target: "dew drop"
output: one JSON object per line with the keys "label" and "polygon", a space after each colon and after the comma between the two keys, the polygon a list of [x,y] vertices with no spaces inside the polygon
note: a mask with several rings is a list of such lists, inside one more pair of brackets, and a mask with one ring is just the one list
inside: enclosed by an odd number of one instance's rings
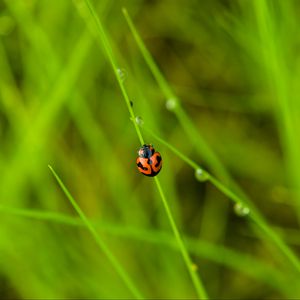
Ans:
{"label": "dew drop", "polygon": [[171,98],[167,100],[166,103],[166,108],[171,111],[175,109],[177,107],[178,103],[177,104],[177,99],[173,98]]}
{"label": "dew drop", "polygon": [[125,69],[123,68],[119,68],[117,69],[117,73],[119,77],[119,78],[123,83],[127,77],[127,73]]}
{"label": "dew drop", "polygon": [[135,121],[137,125],[142,126],[144,125],[144,119],[143,121],[142,117],[138,116],[136,116]]}
{"label": "dew drop", "polygon": [[203,182],[207,181],[209,177],[207,173],[207,172],[200,168],[199,168],[195,170],[195,176],[198,181]]}
{"label": "dew drop", "polygon": [[240,203],[236,203],[234,206],[234,212],[235,212],[237,216],[241,217],[245,217],[246,216],[250,213],[250,209],[246,206],[244,206],[244,205]]}

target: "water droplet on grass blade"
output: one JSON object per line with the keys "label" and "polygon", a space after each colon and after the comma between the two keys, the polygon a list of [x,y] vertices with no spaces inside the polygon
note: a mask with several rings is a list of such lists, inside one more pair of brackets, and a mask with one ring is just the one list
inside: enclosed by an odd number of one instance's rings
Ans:
{"label": "water droplet on grass blade", "polygon": [[177,104],[177,99],[175,98],[171,98],[167,100],[166,103],[166,108],[171,111],[175,109],[176,108],[178,103]]}
{"label": "water droplet on grass blade", "polygon": [[234,206],[234,212],[235,212],[237,216],[241,217],[245,217],[246,216],[250,213],[250,209],[246,206],[241,203],[236,203]]}
{"label": "water droplet on grass blade", "polygon": [[207,181],[209,177],[207,173],[207,172],[200,168],[199,168],[195,170],[195,176],[198,181],[202,182]]}
{"label": "water droplet on grass blade", "polygon": [[127,73],[125,69],[123,68],[118,68],[117,71],[118,76],[121,81],[124,82],[127,77]]}
{"label": "water droplet on grass blade", "polygon": [[144,119],[143,121],[142,117],[138,116],[136,116],[135,121],[137,125],[142,126],[144,123]]}

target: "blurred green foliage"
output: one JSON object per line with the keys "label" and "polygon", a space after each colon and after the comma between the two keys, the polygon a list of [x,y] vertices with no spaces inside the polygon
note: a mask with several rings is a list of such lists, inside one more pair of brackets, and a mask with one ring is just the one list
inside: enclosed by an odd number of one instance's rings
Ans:
{"label": "blurred green foliage", "polygon": [[[2,0],[0,4],[0,198],[0,298],[132,298],[131,293],[107,260],[51,175],[46,165],[51,164],[59,174],[79,205],[95,226],[105,242],[146,298],[195,298],[193,286],[175,241],[153,180],[138,173],[135,164],[139,142],[106,54],[96,41],[91,20],[84,1]],[[300,41],[299,28],[300,5],[296,0],[278,1],[256,0],[171,1],[95,0],[93,4],[102,21],[124,76],[124,82],[136,114],[142,117],[147,127],[212,173],[218,177],[205,155],[201,156],[173,113],[166,109],[166,101],[144,60],[121,11],[122,7],[126,7],[145,44],[178,97],[189,119],[220,161],[222,167],[240,186],[283,239],[299,255],[300,178],[299,101],[300,61],[298,51]],[[226,299],[299,298],[299,275],[276,247],[264,236],[247,216],[241,217],[227,198],[210,183],[197,181],[191,168],[166,147],[156,141],[145,130],[144,137],[162,154],[164,162],[159,178],[194,264],[211,298]],[[224,185],[229,183],[220,176]]]}

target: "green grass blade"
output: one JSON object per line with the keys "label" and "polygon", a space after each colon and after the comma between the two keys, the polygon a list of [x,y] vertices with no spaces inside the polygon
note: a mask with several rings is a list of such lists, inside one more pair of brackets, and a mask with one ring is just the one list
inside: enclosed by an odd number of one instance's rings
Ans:
{"label": "green grass blade", "polygon": [[[116,77],[122,93],[124,97],[124,98],[131,117],[133,120],[135,117],[133,110],[131,106],[129,97],[127,93],[124,85],[123,82],[120,77],[118,71],[118,65],[113,55],[113,52],[110,44],[106,35],[103,27],[92,5],[89,0],[85,0],[85,2],[88,8],[96,27],[99,34],[99,40],[101,48],[103,46],[108,57],[108,59],[113,69],[114,73]],[[137,124],[134,125],[134,126],[140,142],[143,146],[144,140],[142,136],[139,128]]]}
{"label": "green grass blade", "polygon": [[294,268],[300,273],[300,264],[299,259],[290,248],[284,241],[272,228],[253,204],[247,198],[241,197],[233,191],[212,175],[207,172],[199,165],[186,156],[173,146],[160,137],[151,130],[147,129],[143,124],[145,130],[161,143],[170,149],[173,153],[179,157],[194,169],[195,171],[199,169],[203,171],[207,176],[207,180],[209,180],[214,186],[231,200],[236,203],[240,203],[250,209],[250,213],[249,217],[260,227],[265,234],[284,254],[289,260]]}
{"label": "green grass blade", "polygon": [[[195,141],[195,145],[198,152],[200,154],[208,161],[212,169],[224,181],[229,184],[230,189],[227,187],[214,177],[210,176],[210,179],[216,187],[229,197],[236,202],[240,202],[247,206],[252,210],[251,214],[256,223],[263,231],[284,254],[289,260],[295,269],[300,273],[300,263],[299,259],[280,237],[275,233],[255,207],[247,196],[235,182],[218,158],[209,147],[201,136],[197,131],[188,117],[180,105],[179,100],[175,95],[157,66],[151,55],[145,46],[137,31],[126,10],[127,9],[123,9],[123,13],[132,33],[145,60],[166,98],[175,102],[174,112],[190,140]],[[237,196],[237,192],[243,196],[241,197]]]}
{"label": "green grass blade", "polygon": [[175,96],[165,79],[158,68],[154,62],[153,64],[153,60],[151,55],[145,46],[142,40],[134,26],[132,20],[131,20],[127,11],[126,8],[122,8],[122,11],[134,37],[146,62],[157,81],[160,87],[168,100],[172,98],[175,99]]}
{"label": "green grass blade", "polygon": [[[258,28],[258,33],[260,37],[261,54],[263,59],[263,67],[266,74],[269,89],[275,101],[274,108],[274,114],[277,119],[279,133],[283,150],[285,154],[285,159],[291,182],[296,188],[296,200],[300,202],[300,170],[299,166],[300,158],[299,130],[298,122],[299,116],[295,111],[299,110],[299,102],[298,93],[294,91],[294,88],[291,83],[296,75],[290,68],[288,59],[285,52],[288,45],[282,45],[280,42],[282,38],[282,33],[276,32],[279,25],[271,8],[273,5],[264,0],[258,2],[257,0],[252,2]],[[285,2],[278,2],[279,10],[284,10]],[[297,208],[299,223],[300,219],[300,207],[298,204]]]}
{"label": "green grass blade", "polygon": [[[285,274],[271,266],[267,265],[251,256],[234,250],[221,245],[215,245],[205,241],[184,236],[184,241],[189,252],[197,256],[206,258],[221,265],[224,265],[237,271],[246,274],[252,278],[263,282],[288,296],[292,295],[291,291],[286,282],[287,279]],[[167,232],[147,229],[128,227],[121,224],[112,224],[104,222],[97,222],[89,220],[99,231],[104,232],[116,237],[129,239],[137,241],[144,241],[153,244],[170,247],[180,251],[178,243],[174,241],[173,236]],[[66,215],[60,213],[22,208],[9,207],[0,205],[0,212],[9,215],[47,222],[51,222],[76,227],[86,227],[84,222],[80,218]]]}
{"label": "green grass blade", "polygon": [[155,181],[165,209],[168,218],[175,237],[182,255],[185,262],[188,268],[189,273],[196,289],[197,293],[200,297],[202,299],[208,299],[208,296],[201,281],[199,279],[195,271],[192,266],[192,262],[187,251],[182,239],[175,222],[170,209],[169,205],[162,189],[161,186],[159,179],[155,176]]}
{"label": "green grass blade", "polygon": [[[90,12],[99,34],[99,38],[100,43],[104,48],[114,72],[118,82],[125,101],[130,114],[131,120],[135,120],[136,118],[130,103],[129,97],[126,90],[124,85],[118,73],[118,65],[114,57],[112,49],[109,42],[102,25],[94,9],[89,0],[84,0]],[[159,191],[165,209],[176,239],[180,246],[181,251],[188,270],[190,274],[197,293],[198,297],[204,299],[208,299],[207,294],[202,283],[199,278],[192,269],[189,256],[187,251],[179,235],[179,232],[171,214],[167,201],[163,193],[159,180],[155,177],[155,182]],[[144,143],[144,139],[139,128],[138,124],[134,121],[134,126],[139,139],[142,145]]]}
{"label": "green grass blade", "polygon": [[213,170],[218,173],[220,177],[230,184],[233,188],[243,195],[243,197],[237,197],[235,193],[226,187],[219,181],[213,177],[210,178],[212,182],[217,186],[217,188],[236,202],[239,201],[247,205],[252,210],[251,214],[253,219],[255,220],[257,224],[282,252],[289,260],[295,269],[300,273],[300,263],[299,259],[288,246],[272,229],[264,219],[262,215],[258,212],[253,204],[237,185],[219,160],[214,154],[204,140],[198,133],[190,120],[181,107],[178,99],[168,84],[155,62],[147,48],[146,48],[135,27],[126,9],[123,7],[123,13],[131,31],[142,54],[148,66],[165,96],[166,98],[175,102],[174,112],[187,134],[191,140],[197,141],[195,144],[199,153],[205,155]]}
{"label": "green grass blade", "polygon": [[50,165],[48,166],[59,185],[72,205],[94,238],[97,244],[109,260],[116,271],[122,279],[128,288],[132,293],[136,299],[142,299],[143,297],[138,289],[132,281],[127,273],[120,264],[108,247],[101,238],[97,232],[96,228],[94,226],[86,216],[83,212],[62,181],[53,168]]}

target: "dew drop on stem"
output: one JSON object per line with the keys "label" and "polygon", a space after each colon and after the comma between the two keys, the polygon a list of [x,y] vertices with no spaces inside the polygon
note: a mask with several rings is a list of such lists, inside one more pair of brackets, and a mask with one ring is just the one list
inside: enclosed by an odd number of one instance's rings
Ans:
{"label": "dew drop on stem", "polygon": [[142,117],[138,116],[136,116],[135,121],[137,125],[142,126],[144,123],[144,119],[143,121]]}
{"label": "dew drop on stem", "polygon": [[195,170],[195,176],[198,181],[203,182],[207,181],[209,177],[207,173],[207,172],[200,168],[199,168]]}
{"label": "dew drop on stem", "polygon": [[171,98],[167,100],[166,103],[166,107],[169,111],[173,111],[177,106],[178,105],[177,100],[176,98]]}
{"label": "dew drop on stem", "polygon": [[123,83],[127,77],[127,73],[125,69],[123,68],[117,68],[117,74],[119,78]]}
{"label": "dew drop on stem", "polygon": [[241,203],[235,203],[234,207],[234,211],[236,215],[240,217],[244,217],[248,215],[250,213],[250,209],[246,206]]}

